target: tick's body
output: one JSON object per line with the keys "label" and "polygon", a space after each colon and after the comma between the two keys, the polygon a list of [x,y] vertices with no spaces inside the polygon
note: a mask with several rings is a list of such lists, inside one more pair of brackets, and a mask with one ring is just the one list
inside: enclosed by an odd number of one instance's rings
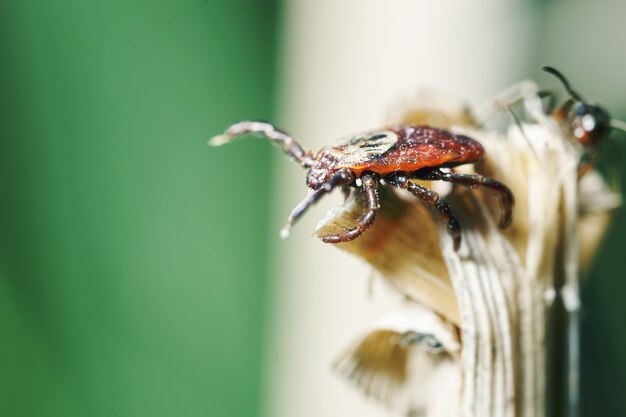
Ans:
{"label": "tick's body", "polygon": [[480,143],[466,136],[454,134],[448,131],[427,126],[400,125],[392,127],[386,130],[368,135],[363,135],[340,141],[336,144],[322,149],[318,155],[338,155],[338,166],[352,169],[355,172],[368,170],[381,174],[387,174],[398,170],[407,171],[414,171],[422,168],[452,166],[478,161],[484,157],[484,149]]}
{"label": "tick's body", "polygon": [[439,167],[450,167],[478,161],[484,157],[484,149],[480,143],[466,136],[454,134],[448,131],[427,126],[397,125],[386,129],[345,138],[319,151],[315,158],[316,163],[309,172],[309,186],[313,188],[331,174],[341,169],[349,169],[355,176],[360,177],[362,173],[368,171],[384,176],[398,171],[411,172],[426,168]]}
{"label": "tick's body", "polygon": [[459,226],[446,201],[433,191],[410,181],[410,179],[441,180],[473,188],[479,187],[498,196],[503,210],[500,222],[501,227],[509,226],[512,217],[513,195],[505,185],[493,179],[477,175],[456,174],[441,169],[479,161],[484,157],[484,150],[480,143],[466,136],[427,126],[407,125],[397,125],[380,130],[346,138],[322,149],[315,156],[310,152],[306,152],[288,135],[269,124],[260,122],[241,122],[230,127],[224,134],[213,139],[210,144],[219,145],[247,133],[260,133],[282,146],[285,152],[309,170],[307,174],[307,185],[314,191],[294,209],[290,215],[284,233],[312,205],[324,195],[337,187],[361,187],[363,192],[364,210],[358,221],[355,228],[343,230],[340,234],[324,236],[322,240],[329,243],[347,242],[359,236],[373,224],[379,206],[377,192],[378,183],[383,179],[385,183],[408,190],[425,204],[433,207],[447,225],[448,232],[453,240],[455,249],[459,248],[461,240]]}

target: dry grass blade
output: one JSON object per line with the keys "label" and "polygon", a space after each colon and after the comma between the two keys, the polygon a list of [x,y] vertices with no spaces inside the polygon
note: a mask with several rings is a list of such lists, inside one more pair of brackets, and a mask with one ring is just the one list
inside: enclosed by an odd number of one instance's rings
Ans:
{"label": "dry grass blade", "polygon": [[[499,179],[512,189],[516,198],[515,218],[511,227],[504,232],[495,226],[499,210],[497,198],[474,190],[454,189],[446,196],[462,226],[463,245],[458,253],[452,249],[452,244],[444,229],[421,204],[390,188],[383,187],[380,193],[381,209],[375,225],[359,239],[337,246],[366,260],[411,301],[425,306],[445,321],[459,328],[462,347],[460,355],[449,358],[460,366],[463,383],[457,394],[461,415],[470,417],[520,416],[539,417],[545,414],[546,349],[546,331],[550,304],[556,297],[564,300],[570,323],[570,329],[574,329],[578,300],[578,278],[581,262],[590,259],[608,224],[611,212],[619,203],[619,198],[610,192],[595,173],[587,174],[583,181],[578,181],[579,149],[561,136],[558,126],[533,105],[538,100],[532,96],[523,100],[535,120],[522,125],[512,124],[506,136],[468,125],[464,107],[457,106],[445,117],[433,116],[432,100],[420,109],[408,111],[402,120],[414,122],[442,120],[449,124],[459,120],[465,126],[445,126],[479,140],[487,150],[487,159],[475,168],[480,173]],[[360,367],[382,375],[380,363],[389,363],[388,375],[403,375],[402,380],[411,381],[412,373],[421,371],[409,367],[406,358],[392,366],[391,362],[364,353],[396,336],[388,327],[373,326],[371,334],[347,354],[360,361]],[[360,196],[351,194],[344,207],[333,210],[318,226],[315,234],[322,235],[352,226],[361,209]],[[444,416],[442,407],[431,402],[415,403],[411,412],[426,412],[429,417]],[[426,369],[438,366],[432,359],[421,364]],[[375,367],[367,358],[375,357],[378,362]],[[579,232],[586,232],[585,239],[578,239]],[[575,334],[570,331],[570,340],[575,344]],[[405,369],[397,369],[398,363],[405,364]],[[573,362],[570,372],[578,372]]]}

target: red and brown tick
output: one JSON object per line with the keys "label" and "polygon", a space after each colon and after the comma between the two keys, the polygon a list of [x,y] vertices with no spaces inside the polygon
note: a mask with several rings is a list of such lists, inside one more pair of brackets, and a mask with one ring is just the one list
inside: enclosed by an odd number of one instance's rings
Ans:
{"label": "red and brown tick", "polygon": [[502,210],[499,226],[505,228],[511,223],[514,199],[509,188],[497,180],[475,174],[461,174],[442,169],[480,161],[486,155],[481,143],[466,136],[430,126],[410,125],[394,125],[379,131],[374,131],[348,137],[322,149],[316,154],[306,152],[292,137],[268,123],[255,121],[243,121],[228,128],[224,134],[213,138],[209,144],[217,146],[247,134],[262,135],[281,146],[287,154],[308,170],[306,182],[313,191],[293,209],[281,234],[286,237],[290,228],[314,203],[337,187],[347,190],[360,187],[363,195],[364,209],[354,228],[346,229],[337,234],[326,235],[321,238],[324,242],[331,243],[347,242],[357,238],[374,223],[379,206],[378,187],[381,182],[406,190],[436,211],[447,226],[447,231],[453,240],[453,248],[458,251],[461,241],[460,227],[447,202],[435,192],[410,180],[440,180],[471,188],[481,188],[499,197]]}

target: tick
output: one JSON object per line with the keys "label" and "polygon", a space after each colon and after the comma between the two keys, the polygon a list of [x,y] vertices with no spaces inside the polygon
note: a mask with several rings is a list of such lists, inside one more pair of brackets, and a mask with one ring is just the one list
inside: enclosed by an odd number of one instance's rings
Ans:
{"label": "tick", "polygon": [[281,146],[285,153],[307,170],[306,183],[313,191],[293,209],[281,233],[283,237],[288,235],[291,226],[314,204],[322,197],[338,187],[347,192],[354,188],[361,189],[365,208],[353,228],[345,229],[339,233],[322,236],[321,240],[328,243],[350,242],[360,236],[374,223],[379,206],[378,187],[388,185],[407,190],[426,205],[432,207],[446,225],[448,233],[452,239],[454,249],[458,251],[461,243],[461,229],[447,202],[434,191],[410,180],[413,179],[448,182],[471,188],[480,188],[499,197],[502,211],[499,226],[504,229],[512,222],[514,198],[509,188],[497,180],[476,174],[462,174],[453,172],[447,168],[478,162],[485,156],[485,150],[479,142],[466,136],[430,126],[410,125],[394,125],[381,130],[350,136],[324,148],[315,154],[305,151],[290,135],[268,123],[253,121],[243,121],[228,128],[225,133],[210,140],[212,146],[222,145],[246,134],[260,135]]}
{"label": "tick", "polygon": [[616,129],[624,131],[624,127],[623,122],[612,119],[607,111],[601,106],[585,101],[570,85],[564,75],[554,68],[549,66],[544,66],[542,69],[558,78],[563,85],[569,97],[562,105],[558,106],[556,110],[553,114],[554,119],[560,123],[562,130],[566,136],[581,144],[587,153],[595,159],[598,143],[609,136],[611,129]]}

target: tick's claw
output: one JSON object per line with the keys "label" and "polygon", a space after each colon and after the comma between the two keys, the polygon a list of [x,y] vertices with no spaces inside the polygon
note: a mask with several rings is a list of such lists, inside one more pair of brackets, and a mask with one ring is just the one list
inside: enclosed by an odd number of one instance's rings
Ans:
{"label": "tick's claw", "polygon": [[208,145],[213,146],[219,146],[224,144],[230,141],[231,137],[227,135],[219,135],[215,136],[209,140]]}
{"label": "tick's claw", "polygon": [[512,222],[512,215],[507,215],[503,214],[500,220],[500,221],[499,225],[500,229],[504,229],[508,227]]}
{"label": "tick's claw", "polygon": [[454,238],[453,239],[453,248],[455,252],[458,252],[461,246],[461,237],[456,237]]}
{"label": "tick's claw", "polygon": [[325,243],[341,243],[341,241],[338,235],[326,235],[319,238]]}
{"label": "tick's claw", "polygon": [[501,208],[502,212],[499,224],[499,228],[503,229],[507,228],[512,222],[513,216],[514,198],[512,192],[506,187],[506,193],[503,194],[503,198],[501,200]]}
{"label": "tick's claw", "polygon": [[286,239],[290,234],[291,225],[290,224],[286,224],[281,230],[280,232],[280,236],[282,239]]}

